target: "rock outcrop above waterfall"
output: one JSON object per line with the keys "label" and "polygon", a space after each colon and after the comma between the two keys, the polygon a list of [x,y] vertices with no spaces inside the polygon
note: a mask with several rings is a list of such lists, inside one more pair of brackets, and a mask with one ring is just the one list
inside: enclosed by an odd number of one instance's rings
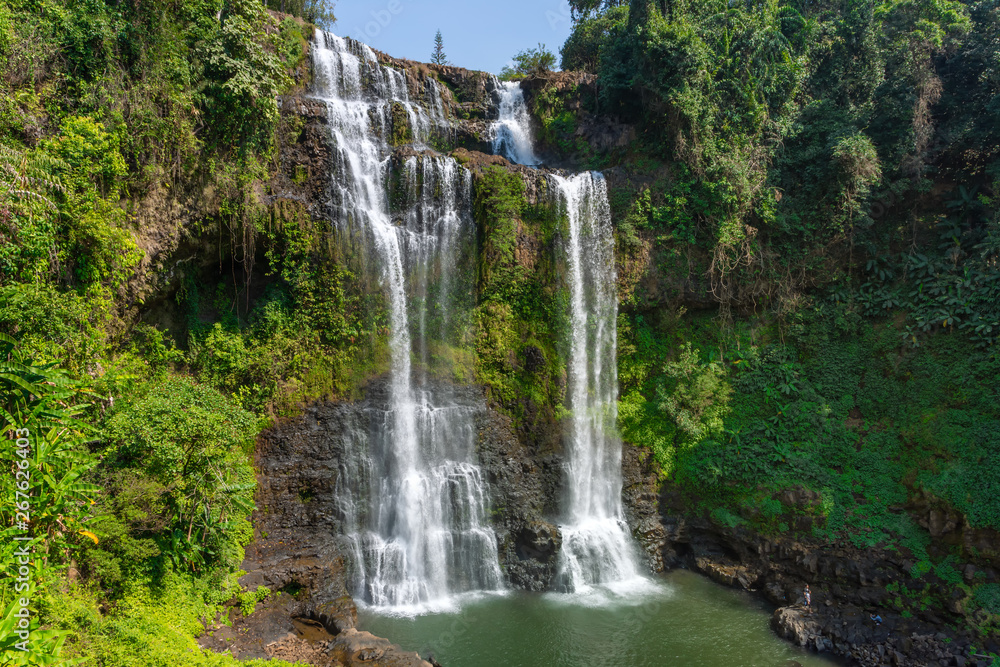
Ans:
{"label": "rock outcrop above waterfall", "polygon": [[490,128],[491,114],[495,111],[497,80],[492,74],[448,65],[444,66],[398,58],[376,51],[380,64],[405,72],[411,92],[415,95],[424,88],[428,79],[432,79],[440,88],[442,102],[446,116],[454,122],[454,135],[445,143],[455,147],[462,147],[472,150],[486,152],[490,151]]}
{"label": "rock outcrop above waterfall", "polygon": [[398,58],[382,52],[375,52],[381,64],[406,72],[414,86],[422,85],[422,78],[431,77],[446,84],[449,92],[443,94],[451,117],[461,120],[470,119],[488,121],[495,106],[494,96],[497,86],[496,78],[492,74],[448,65],[439,65]]}

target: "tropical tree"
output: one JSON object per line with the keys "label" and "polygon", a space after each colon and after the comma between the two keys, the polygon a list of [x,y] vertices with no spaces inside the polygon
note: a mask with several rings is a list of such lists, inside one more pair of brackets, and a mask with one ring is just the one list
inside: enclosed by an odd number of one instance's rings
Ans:
{"label": "tropical tree", "polygon": [[539,43],[537,48],[522,50],[514,56],[512,64],[504,67],[500,73],[500,80],[517,80],[528,77],[541,75],[552,70],[555,65],[556,59],[554,54],[546,48],[545,44]]}
{"label": "tropical tree", "polygon": [[678,360],[667,363],[663,372],[669,382],[659,390],[660,408],[676,425],[678,435],[683,434],[689,442],[697,442],[706,437],[721,433],[723,426],[723,418],[726,413],[732,390],[725,378],[725,371],[721,364],[715,361],[703,362],[698,352],[689,342],[682,346]]}
{"label": "tropical tree", "polygon": [[253,510],[254,476],[248,453],[258,429],[255,417],[214,390],[185,377],[169,378],[154,387],[144,399],[134,402],[109,421],[109,439],[116,445],[119,463],[141,475],[135,482],[148,484],[165,510],[164,522],[166,529],[159,534],[164,552],[179,566],[183,564],[195,569],[232,555],[248,526],[246,519]]}

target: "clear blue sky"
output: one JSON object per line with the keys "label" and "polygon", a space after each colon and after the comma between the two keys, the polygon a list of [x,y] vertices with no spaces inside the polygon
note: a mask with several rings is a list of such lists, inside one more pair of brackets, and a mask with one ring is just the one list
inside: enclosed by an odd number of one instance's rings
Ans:
{"label": "clear blue sky", "polygon": [[451,63],[458,66],[497,73],[518,51],[534,47],[541,41],[558,57],[560,48],[569,34],[571,25],[568,2],[562,0],[337,0],[334,11],[337,21],[332,28],[335,34],[356,38],[389,55],[427,62],[430,58],[436,31],[441,29],[446,54]]}

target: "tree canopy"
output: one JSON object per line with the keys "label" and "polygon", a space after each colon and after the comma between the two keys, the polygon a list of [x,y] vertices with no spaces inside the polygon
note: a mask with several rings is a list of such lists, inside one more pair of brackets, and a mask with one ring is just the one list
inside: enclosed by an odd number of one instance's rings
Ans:
{"label": "tree canopy", "polygon": [[515,80],[542,74],[552,70],[556,62],[555,55],[547,49],[544,44],[539,43],[537,47],[523,50],[517,53],[514,57],[511,65],[504,66],[499,75],[500,80]]}

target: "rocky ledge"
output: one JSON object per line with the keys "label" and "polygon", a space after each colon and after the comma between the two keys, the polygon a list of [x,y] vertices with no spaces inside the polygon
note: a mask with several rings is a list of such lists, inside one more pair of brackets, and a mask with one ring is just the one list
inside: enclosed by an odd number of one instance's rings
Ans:
{"label": "rocky ledge", "polygon": [[[982,654],[971,647],[979,643],[957,613],[965,592],[942,581],[935,592],[955,613],[930,609],[907,615],[896,610],[891,584],[918,587],[911,575],[913,563],[904,552],[876,549],[859,549],[845,542],[830,544],[791,535],[764,535],[741,525],[733,528],[716,525],[706,517],[691,516],[678,498],[665,493],[660,499],[661,522],[665,530],[661,553],[665,567],[685,567],[701,572],[719,583],[752,591],[778,606],[771,623],[777,634],[807,649],[834,654],[866,667],[904,665],[911,667],[932,667],[958,665],[991,666],[993,660],[983,653],[1000,651],[999,646],[988,642]],[[806,505],[812,501],[808,489],[791,489],[785,501],[792,505]],[[811,607],[803,606],[802,591],[807,583],[811,589]],[[881,617],[883,623],[877,624],[870,618],[873,613]],[[996,577],[992,569],[984,576]]]}
{"label": "rocky ledge", "polygon": [[[388,641],[356,628],[357,614],[355,605],[345,587],[344,561],[332,536],[316,531],[307,531],[295,527],[274,532],[260,531],[261,536],[249,546],[243,568],[248,573],[239,580],[242,586],[251,592],[263,585],[273,592],[256,605],[249,615],[244,614],[237,599],[230,600],[224,614],[206,625],[206,632],[199,640],[200,646],[219,652],[227,652],[241,660],[274,658],[326,667],[382,666],[387,667],[432,667],[415,652],[407,652]],[[259,526],[272,524],[276,514],[265,513]]]}
{"label": "rocky ledge", "polygon": [[868,612],[851,604],[832,604],[828,606],[806,607],[798,605],[776,609],[772,617],[772,627],[778,635],[801,646],[850,658],[865,667],[885,666],[966,666],[985,667],[993,664],[992,658],[972,652],[967,645],[956,645],[951,636],[943,632],[935,632],[925,627],[923,632],[893,615],[885,615],[881,624],[877,625],[872,621]]}

